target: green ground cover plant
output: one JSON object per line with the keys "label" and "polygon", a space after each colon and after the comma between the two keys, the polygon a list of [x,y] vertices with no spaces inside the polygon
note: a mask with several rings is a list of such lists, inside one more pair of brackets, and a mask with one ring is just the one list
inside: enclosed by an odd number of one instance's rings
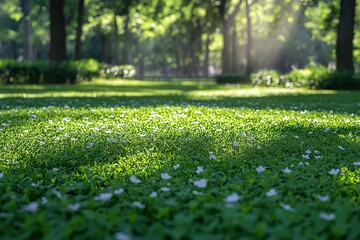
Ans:
{"label": "green ground cover plant", "polygon": [[210,82],[163,82],[98,80],[73,86],[55,85],[0,85],[0,239],[234,239],[359,239],[360,191],[360,97],[360,92],[313,91],[300,89],[252,88],[245,86],[219,86]]}

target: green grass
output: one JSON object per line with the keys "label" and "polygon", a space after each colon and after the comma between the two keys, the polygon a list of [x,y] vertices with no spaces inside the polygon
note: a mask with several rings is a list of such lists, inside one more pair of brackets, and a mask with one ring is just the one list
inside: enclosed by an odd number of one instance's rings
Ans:
{"label": "green grass", "polygon": [[[0,219],[1,239],[222,239],[359,239],[360,189],[360,92],[346,92],[252,88],[244,86],[218,86],[210,82],[175,82],[107,81],[99,80],[94,83],[86,83],[74,86],[42,86],[38,85],[0,86]],[[136,183],[130,181],[133,175],[142,182]],[[203,189],[196,185],[202,181],[206,185]]]}

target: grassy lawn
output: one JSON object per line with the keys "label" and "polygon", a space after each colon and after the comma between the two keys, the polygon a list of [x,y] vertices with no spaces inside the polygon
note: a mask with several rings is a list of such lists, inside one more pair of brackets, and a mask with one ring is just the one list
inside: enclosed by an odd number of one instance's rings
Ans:
{"label": "grassy lawn", "polygon": [[259,89],[247,87],[219,86],[209,82],[181,82],[99,81],[72,86],[0,86],[0,239],[205,239],[360,239],[360,92],[344,92],[276,89]]}

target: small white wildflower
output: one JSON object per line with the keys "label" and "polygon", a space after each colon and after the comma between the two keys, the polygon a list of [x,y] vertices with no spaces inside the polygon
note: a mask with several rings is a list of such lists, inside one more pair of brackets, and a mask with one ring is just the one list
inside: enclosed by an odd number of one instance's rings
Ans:
{"label": "small white wildflower", "polygon": [[304,162],[306,166],[309,166],[309,162]]}
{"label": "small white wildflower", "polygon": [[234,192],[234,193],[231,194],[226,197],[225,200],[226,203],[232,203],[237,202],[242,199],[242,196],[241,196]]}
{"label": "small white wildflower", "polygon": [[315,159],[320,159],[324,157],[321,156],[314,156]]}
{"label": "small white wildflower", "polygon": [[64,134],[64,137],[69,137],[69,134],[65,133],[67,134]]}
{"label": "small white wildflower", "polygon": [[35,188],[37,188],[41,185],[35,183],[31,183],[31,186]]}
{"label": "small white wildflower", "polygon": [[163,187],[162,186],[161,191],[166,192],[170,191],[171,189],[167,187]]}
{"label": "small white wildflower", "polygon": [[206,179],[199,179],[201,180],[194,181],[194,185],[199,188],[205,188],[207,185],[208,180]]}
{"label": "small white wildflower", "polygon": [[324,213],[323,212],[319,214],[319,216],[320,218],[325,220],[327,221],[331,221],[335,219],[336,217],[337,216],[333,213],[328,213],[330,214]]}
{"label": "small white wildflower", "polygon": [[293,209],[290,205],[286,204],[285,204],[281,202],[280,204],[283,209],[287,211],[294,211],[294,207]]}
{"label": "small white wildflower", "polygon": [[116,233],[114,237],[115,239],[116,240],[131,240],[131,237],[130,236],[120,232],[119,232],[117,233]]}
{"label": "small white wildflower", "polygon": [[311,150],[307,149],[306,152],[307,155],[311,154]]}
{"label": "small white wildflower", "polygon": [[117,143],[117,140],[114,138],[108,138],[107,140],[108,142]]}
{"label": "small white wildflower", "polygon": [[42,197],[41,200],[41,204],[43,204],[43,205],[48,203],[48,201],[46,197]]}
{"label": "small white wildflower", "polygon": [[212,160],[216,160],[217,159],[213,152],[209,152],[209,156],[210,154],[209,159]]}
{"label": "small white wildflower", "polygon": [[329,200],[329,196],[325,195],[323,195],[325,196],[317,195],[317,197],[320,201],[325,202]]}
{"label": "small white wildflower", "polygon": [[191,192],[195,195],[203,195],[203,193],[201,192],[199,192],[195,190],[194,190]]}
{"label": "small white wildflower", "polygon": [[341,146],[338,146],[339,149],[343,151],[345,150],[345,148]]}
{"label": "small white wildflower", "polygon": [[141,202],[138,201],[136,201],[132,203],[132,205],[138,208],[143,209],[145,208],[145,204],[144,206]]}
{"label": "small white wildflower", "polygon": [[260,173],[266,170],[266,168],[260,165],[260,166],[257,167],[256,170],[259,174]]}
{"label": "small white wildflower", "polygon": [[136,176],[132,175],[130,178],[130,181],[133,183],[137,184],[141,182],[141,180],[139,180]]}
{"label": "small white wildflower", "polygon": [[94,197],[94,200],[101,201],[107,201],[111,199],[113,195],[112,193],[103,193],[99,194],[99,196]]}
{"label": "small white wildflower", "polygon": [[[360,166],[360,162],[354,162],[353,164],[356,166]],[[1,177],[0,176],[0,178],[1,178]]]}
{"label": "small white wildflower", "polygon": [[92,148],[94,145],[93,141],[92,143],[91,141],[88,146],[86,146],[87,149]]}
{"label": "small white wildflower", "polygon": [[122,188],[120,188],[114,191],[115,196],[116,195],[119,195],[123,193],[124,191],[124,189]]}
{"label": "small white wildflower", "polygon": [[290,173],[291,173],[292,170],[287,167],[288,168],[283,169],[282,171],[287,174]]}
{"label": "small white wildflower", "polygon": [[32,202],[27,205],[23,206],[23,210],[29,212],[35,212],[37,211],[39,206],[37,202],[33,201],[35,202]]}
{"label": "small white wildflower", "polygon": [[179,168],[180,166],[180,164],[177,164],[173,166],[174,171],[175,170]]}
{"label": "small white wildflower", "polygon": [[152,193],[151,191],[150,197],[152,198],[156,198],[157,196],[157,192],[153,191]]}
{"label": "small white wildflower", "polygon": [[203,171],[203,167],[202,166],[198,166],[196,172],[198,174],[202,173]]}
{"label": "small white wildflower", "polygon": [[308,133],[309,135],[313,134],[313,131],[309,131]]}
{"label": "small white wildflower", "polygon": [[299,139],[299,136],[297,135],[294,136],[295,139]]}
{"label": "small white wildflower", "polygon": [[167,173],[161,173],[161,177],[163,180],[167,180],[171,178],[171,176]]}
{"label": "small white wildflower", "polygon": [[277,193],[276,189],[272,188],[271,189],[270,188],[268,192],[266,192],[266,196],[271,197],[278,195],[277,194]]}
{"label": "small white wildflower", "polygon": [[70,204],[66,207],[70,210],[73,211],[77,211],[80,207],[81,206],[80,203],[76,203],[74,204]]}
{"label": "small white wildflower", "polygon": [[56,172],[60,169],[58,168],[53,168],[52,171],[54,172]]}
{"label": "small white wildflower", "polygon": [[319,151],[317,150],[312,151],[315,153],[313,154],[319,154]]}
{"label": "small white wildflower", "polygon": [[238,147],[239,146],[239,142],[233,142],[233,147]]}
{"label": "small white wildflower", "polygon": [[52,190],[52,191],[59,199],[63,199],[63,197],[60,192],[56,190]]}
{"label": "small white wildflower", "polygon": [[340,169],[331,169],[329,172],[330,175],[337,175],[340,171]]}
{"label": "small white wildflower", "polygon": [[309,155],[303,155],[301,156],[305,159],[310,159]]}

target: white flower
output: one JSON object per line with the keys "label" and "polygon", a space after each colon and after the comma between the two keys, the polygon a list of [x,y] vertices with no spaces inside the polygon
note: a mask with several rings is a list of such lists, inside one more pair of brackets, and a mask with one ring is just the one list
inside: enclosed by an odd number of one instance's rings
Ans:
{"label": "white flower", "polygon": [[216,160],[217,159],[213,152],[209,152],[209,156],[210,154],[209,159],[212,160]]}
{"label": "white flower", "polygon": [[59,168],[53,168],[52,171],[55,172],[59,170]]}
{"label": "white flower", "polygon": [[260,173],[266,170],[266,168],[262,166],[258,166],[256,169],[257,172]]}
{"label": "white flower", "polygon": [[171,190],[171,189],[167,187],[163,187],[162,186],[161,191],[167,192]]}
{"label": "white flower", "polygon": [[340,171],[340,169],[331,169],[329,172],[330,175],[337,175]]}
{"label": "white flower", "polygon": [[283,209],[287,211],[294,211],[294,207],[293,209],[290,205],[286,204],[285,204],[281,202],[280,204]]}
{"label": "white flower", "polygon": [[[353,164],[356,166],[360,166],[360,162],[354,162]],[[0,178],[1,178],[1,177],[0,176]]]}
{"label": "white flower", "polygon": [[94,145],[93,141],[92,143],[91,141],[88,146],[85,148],[89,148],[88,149],[93,147]]}
{"label": "white flower", "polygon": [[136,176],[132,175],[130,178],[130,181],[133,183],[137,184],[141,182],[141,180],[139,180]]}
{"label": "white flower", "polygon": [[307,155],[303,155],[301,156],[305,159],[309,159],[311,158]]}
{"label": "white flower", "polygon": [[205,188],[207,185],[208,180],[206,179],[199,179],[201,180],[194,181],[194,185],[199,188]]}
{"label": "white flower", "polygon": [[270,188],[268,192],[266,192],[266,196],[271,197],[278,195],[277,194],[277,193],[276,189],[272,188],[271,189]]}
{"label": "white flower", "polygon": [[309,154],[311,154],[311,150],[307,149],[306,152],[307,156]]}
{"label": "white flower", "polygon": [[225,200],[226,203],[232,203],[237,202],[242,199],[242,196],[241,196],[234,192],[234,193],[231,194],[226,197]]}
{"label": "white flower", "polygon": [[345,150],[345,148],[341,146],[338,146],[339,149],[343,151]]}
{"label": "white flower", "polygon": [[287,174],[290,173],[291,173],[292,170],[287,167],[288,168],[283,169],[282,171]]}
{"label": "white flower", "polygon": [[297,135],[295,135],[294,138],[297,139],[300,137]]}
{"label": "white flower", "polygon": [[52,191],[59,199],[63,199],[63,197],[60,192],[56,190],[52,190]]}
{"label": "white flower", "polygon": [[203,193],[201,192],[199,192],[195,190],[194,190],[191,192],[195,195],[203,195]]}
{"label": "white flower", "polygon": [[120,188],[114,191],[115,196],[116,195],[119,195],[123,193],[124,191],[124,189],[122,188]]}
{"label": "white flower", "polygon": [[163,180],[167,180],[171,178],[171,176],[167,173],[161,173],[161,177]]}
{"label": "white flower", "polygon": [[317,159],[321,159],[323,157],[321,156],[314,156],[316,160]]}
{"label": "white flower", "polygon": [[326,196],[317,195],[317,197],[320,201],[325,202],[329,200],[329,196],[325,195]]}
{"label": "white flower", "polygon": [[156,198],[157,196],[157,192],[153,191],[152,193],[151,191],[150,197],[152,198]]}
{"label": "white flower", "polygon": [[113,143],[117,143],[117,140],[113,138],[109,138],[106,140]]}
{"label": "white flower", "polygon": [[94,200],[101,201],[107,201],[111,199],[113,195],[113,193],[102,193],[98,196],[94,197]]}
{"label": "white flower", "polygon": [[48,201],[46,197],[42,197],[41,200],[42,205],[43,204],[47,204]]}
{"label": "white flower", "polygon": [[77,211],[80,207],[81,206],[80,203],[76,203],[74,204],[70,204],[66,207],[70,210],[73,211]]}
{"label": "white flower", "polygon": [[319,154],[319,151],[318,150],[314,150],[314,154]]}
{"label": "white flower", "polygon": [[120,232],[119,232],[117,233],[116,233],[114,237],[115,239],[116,240],[131,240],[131,237],[130,236]]}
{"label": "white flower", "polygon": [[327,221],[331,221],[335,219],[336,217],[337,216],[333,213],[328,213],[330,214],[324,213],[323,212],[319,214],[319,217]]}
{"label": "white flower", "polygon": [[143,209],[145,208],[145,204],[144,206],[141,202],[138,201],[136,201],[132,203],[132,205],[138,208]]}
{"label": "white flower", "polygon": [[40,185],[41,184],[31,183],[31,186],[35,188],[38,188]]}
{"label": "white flower", "polygon": [[2,175],[4,174],[0,172],[0,179],[3,178],[4,175]]}
{"label": "white flower", "polygon": [[178,165],[174,165],[173,168],[175,170],[179,168],[180,166],[180,164],[176,164]]}
{"label": "white flower", "polygon": [[198,174],[202,173],[203,171],[203,167],[202,166],[198,166],[196,172]]}
{"label": "white flower", "polygon": [[32,202],[27,205],[23,206],[23,210],[29,212],[35,212],[37,211],[39,206],[37,202],[33,201],[35,202]]}
{"label": "white flower", "polygon": [[238,147],[239,146],[239,142],[233,142],[233,147]]}

